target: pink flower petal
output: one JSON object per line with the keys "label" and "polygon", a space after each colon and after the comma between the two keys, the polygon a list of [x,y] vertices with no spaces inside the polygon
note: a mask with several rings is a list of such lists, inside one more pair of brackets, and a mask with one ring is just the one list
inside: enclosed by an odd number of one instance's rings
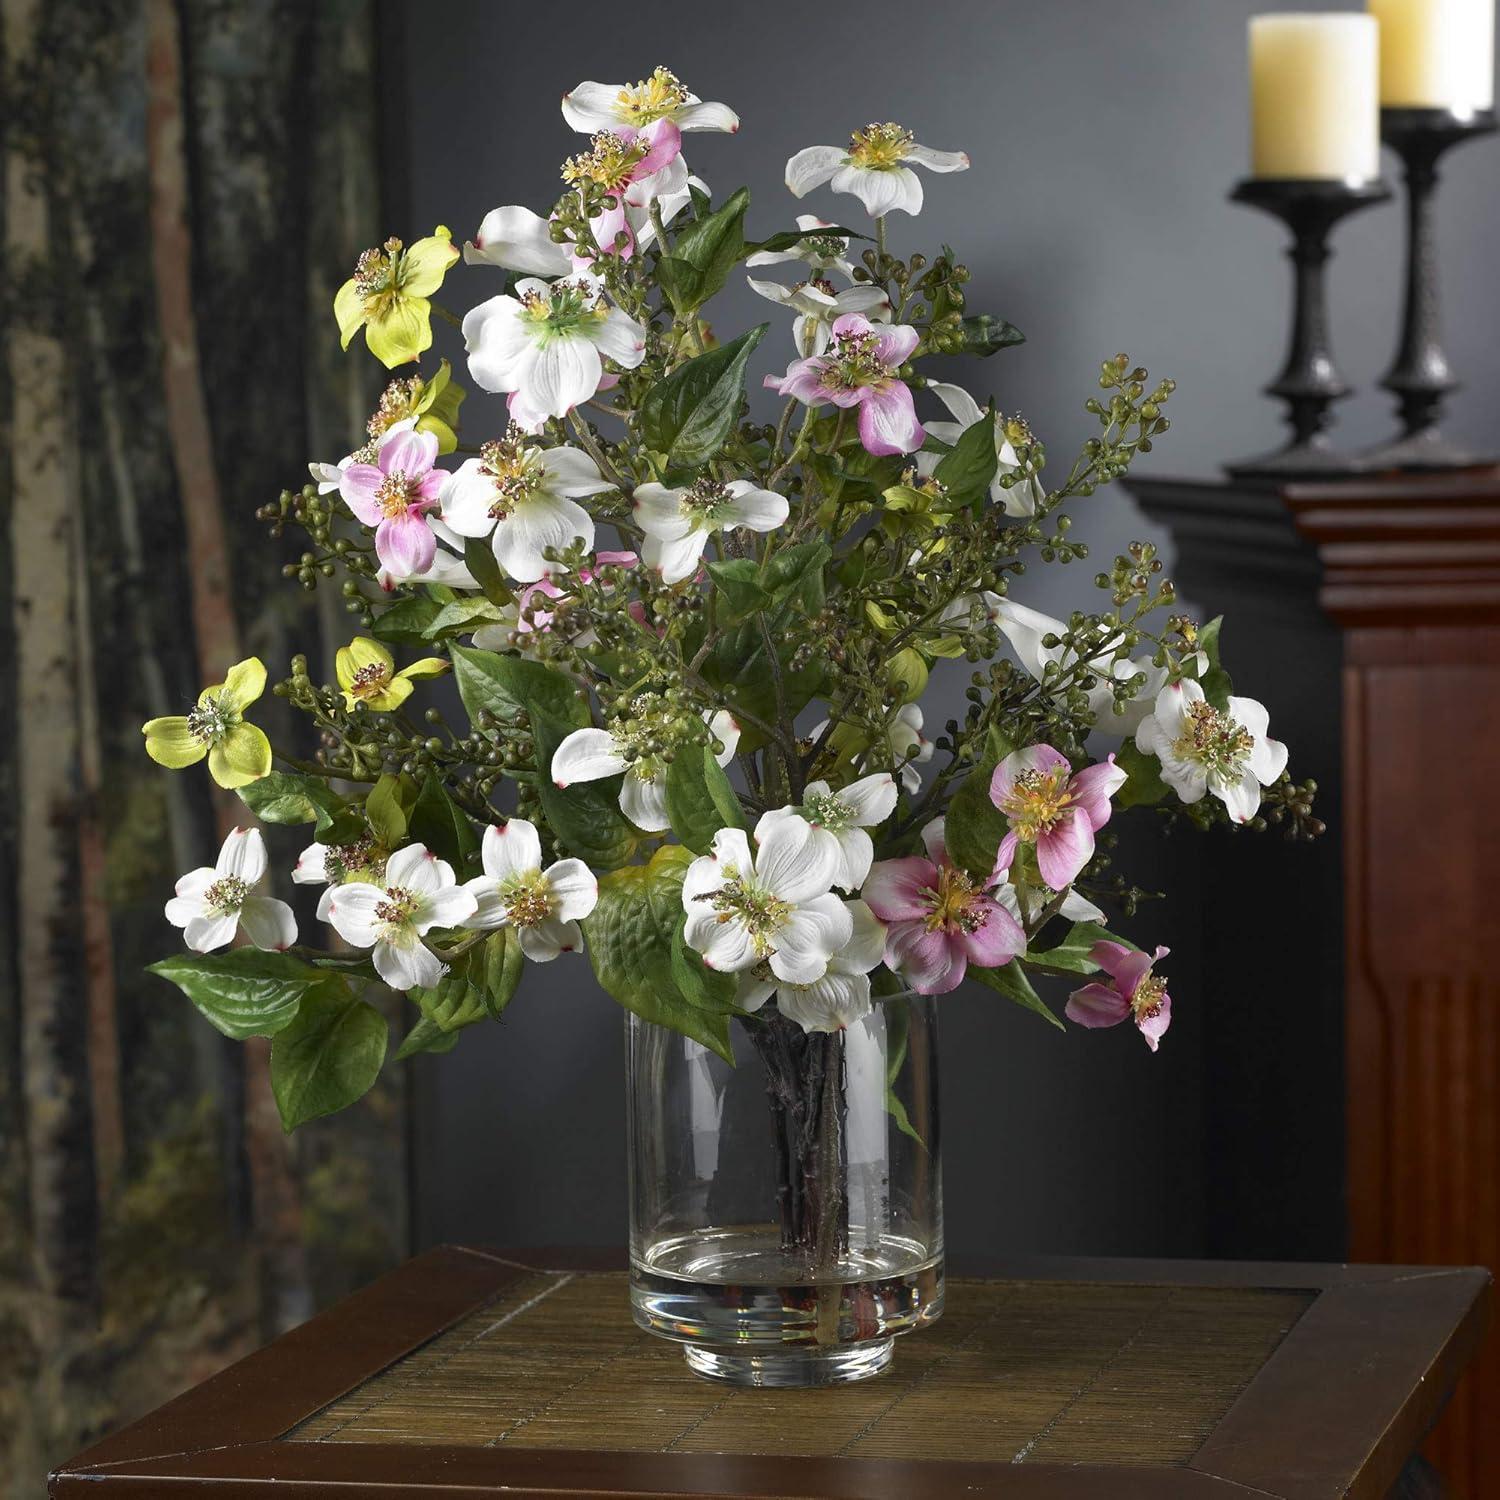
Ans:
{"label": "pink flower petal", "polygon": [[380,468],[367,464],[352,464],[342,472],[339,484],[340,494],[353,514],[365,525],[377,525],[383,517],[383,512],[376,498],[376,494],[385,477]]}
{"label": "pink flower petal", "polygon": [[983,913],[983,924],[973,931],[960,931],[955,938],[970,960],[983,967],[999,967],[1026,950],[1025,932],[1011,913],[997,903],[985,899],[976,901],[973,909]]}
{"label": "pink flower petal", "polygon": [[1038,836],[1036,848],[1038,867],[1044,881],[1052,890],[1061,890],[1070,885],[1094,854],[1095,842],[1092,824],[1082,808],[1075,806],[1067,809],[1052,828]]}
{"label": "pink flower petal", "polygon": [[1159,1041],[1169,1028],[1171,1017],[1171,1004],[1169,996],[1164,995],[1155,1014],[1137,1022],[1138,1028],[1153,1052],[1157,1051]]}
{"label": "pink flower petal", "polygon": [[663,118],[646,126],[638,132],[638,137],[649,143],[648,153],[632,171],[631,178],[635,181],[650,175],[668,165],[681,154],[681,134],[679,128],[672,120]]}
{"label": "pink flower petal", "polygon": [[1083,808],[1095,832],[1108,822],[1112,812],[1111,797],[1125,782],[1127,774],[1115,764],[1115,757],[1112,752],[1105,761],[1085,768],[1072,777],[1069,788],[1078,806]]}
{"label": "pink flower petal", "polygon": [[432,564],[436,551],[436,539],[430,528],[418,517],[409,513],[382,521],[376,533],[375,544],[379,561],[399,579],[427,570]]}
{"label": "pink flower petal", "polygon": [[1121,962],[1135,951],[1123,944],[1109,940],[1100,940],[1092,945],[1089,954],[1090,961],[1112,976],[1117,978]]}
{"label": "pink flower petal", "polygon": [[883,362],[893,368],[907,362],[920,340],[917,330],[909,325],[892,325],[876,329],[875,349]]}
{"label": "pink flower petal", "polygon": [[1130,1013],[1129,1003],[1114,988],[1096,983],[1092,983],[1072,992],[1065,1007],[1066,1016],[1077,1024],[1090,1028],[1112,1027],[1125,1020]]}
{"label": "pink flower petal", "polygon": [[436,435],[411,428],[396,431],[383,443],[378,454],[379,467],[385,475],[402,471],[412,478],[423,475],[430,469],[437,456],[438,442]]}
{"label": "pink flower petal", "polygon": [[903,922],[889,929],[886,944],[886,963],[901,973],[919,994],[937,994],[950,992],[962,982],[967,968],[967,955],[941,930],[927,930],[922,922]]}
{"label": "pink flower petal", "polygon": [[878,862],[873,866],[861,889],[861,896],[879,919],[889,922],[920,920],[926,915],[928,909],[925,896],[937,883],[937,869],[931,862],[918,856]]}
{"label": "pink flower petal", "polygon": [[859,433],[861,444],[871,455],[882,456],[910,453],[920,448],[925,438],[925,430],[916,417],[911,392],[903,382],[890,377],[876,386],[865,386],[860,394]]}

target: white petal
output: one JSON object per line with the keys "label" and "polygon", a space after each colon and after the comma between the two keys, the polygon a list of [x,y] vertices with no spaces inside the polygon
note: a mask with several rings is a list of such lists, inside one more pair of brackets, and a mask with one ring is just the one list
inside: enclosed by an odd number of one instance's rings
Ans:
{"label": "white petal", "polygon": [[603,373],[599,351],[587,337],[575,336],[553,337],[539,349],[521,388],[530,402],[553,417],[560,418],[596,393]]}
{"label": "white petal", "polygon": [[715,131],[729,133],[737,132],[740,124],[737,114],[725,104],[714,102],[696,102],[680,107],[672,115],[673,122],[683,131]]}
{"label": "white petal", "polygon": [[573,500],[539,491],[515,508],[510,515],[496,523],[492,543],[495,556],[501,567],[517,581],[531,583],[542,579],[552,566],[545,555],[547,550],[564,551],[576,540],[587,550],[592,548],[595,533],[593,519]]}
{"label": "white petal", "polygon": [[840,148],[831,146],[815,146],[801,150],[788,160],[785,171],[786,186],[793,195],[800,198],[810,191],[828,182],[847,160],[847,152]]}
{"label": "white petal", "polygon": [[615,487],[601,475],[593,459],[585,452],[566,444],[545,450],[542,455],[542,464],[547,477],[546,488],[555,494],[574,498],[604,492]]}
{"label": "white petal", "polygon": [[573,732],[565,738],[554,753],[550,769],[555,784],[561,788],[580,782],[589,782],[618,774],[626,769],[627,763],[619,753],[615,739],[608,731],[595,728],[584,728]]}
{"label": "white petal", "polygon": [[598,903],[598,881],[592,871],[581,860],[570,858],[556,862],[545,873],[553,897],[554,915],[558,920],[571,923],[589,915]]}
{"label": "white petal", "polygon": [[1262,783],[1268,785],[1277,781],[1286,768],[1288,760],[1288,750],[1285,744],[1269,737],[1257,741],[1251,753],[1249,765]]}
{"label": "white petal", "polygon": [[238,926],[238,913],[194,916],[185,924],[184,939],[187,946],[194,951],[204,953],[220,948],[233,939]]}
{"label": "white petal", "polygon": [[663,832],[671,827],[667,811],[664,776],[658,776],[648,781],[641,777],[633,768],[627,770],[622,782],[619,800],[621,809],[635,826],[647,832]]}
{"label": "white petal", "polygon": [[235,828],[226,836],[216,862],[217,875],[239,878],[252,887],[259,883],[266,871],[267,859],[263,838],[259,830]]}
{"label": "white petal", "polygon": [[831,835],[837,842],[840,853],[840,869],[833,883],[842,889],[851,892],[859,889],[869,872],[873,861],[874,846],[871,838],[862,828],[852,827]]}
{"label": "white petal", "polygon": [[433,928],[454,928],[463,924],[476,913],[477,903],[475,896],[462,886],[450,885],[427,895],[413,916],[412,923],[418,933],[424,935]]}
{"label": "white petal", "polygon": [[[986,415],[972,395],[961,387],[947,382],[929,381],[926,388],[941,401],[962,429],[966,429]],[[927,424],[927,431],[947,441],[955,440],[943,436],[940,429],[948,424]]]}
{"label": "white petal", "polygon": [[872,1007],[869,979],[865,974],[844,974],[831,971],[810,985],[783,985],[778,991],[778,1008],[782,1015],[802,1026],[805,1032],[834,1033],[854,1024],[870,1014]]}
{"label": "white petal", "polygon": [[713,838],[713,857],[726,874],[726,878],[743,877],[750,875],[755,870],[755,857],[752,853],[748,837],[742,829],[726,828],[718,831]]}
{"label": "white petal", "polygon": [[[787,305],[793,298],[792,290],[778,283],[747,278],[748,286],[759,295],[779,305]],[[757,258],[752,256],[746,264],[754,264]]]}
{"label": "white petal", "polygon": [[645,330],[620,309],[612,309],[593,334],[594,341],[600,353],[625,369],[633,369],[639,366],[644,358],[646,343]]}
{"label": "white petal", "polygon": [[465,245],[464,257],[467,264],[484,263],[543,276],[565,276],[572,267],[568,245],[552,242],[549,222],[524,206],[513,205],[492,209],[481,222],[475,241]]}
{"label": "white petal", "polygon": [[676,541],[687,535],[692,528],[692,523],[683,512],[681,504],[681,491],[669,489],[659,483],[648,482],[635,487],[632,498],[632,511],[636,522],[648,536],[667,541]]}
{"label": "white petal", "polygon": [[758,488],[747,481],[732,481],[728,487],[732,498],[726,509],[734,519],[730,524],[761,532],[774,530],[786,521],[789,511],[788,501],[776,493]]}
{"label": "white petal", "polygon": [[705,717],[713,736],[723,747],[716,755],[717,762],[722,768],[734,757],[742,729],[729,711],[721,709]]}
{"label": "white petal", "polygon": [[741,1010],[751,1012],[758,1011],[777,989],[775,981],[751,970],[740,972],[734,1004]]}
{"label": "white petal", "polygon": [[503,826],[490,825],[484,832],[481,851],[482,863],[486,875],[498,881],[539,871],[541,867],[541,846],[538,832],[534,824],[523,818],[512,818]]}
{"label": "white petal", "polygon": [[[690,913],[703,909],[703,898],[710,897],[722,887],[727,877],[721,860],[715,855],[703,855],[691,862],[684,878],[681,895],[684,910]],[[747,853],[745,862],[748,869],[750,862]]]}
{"label": "white petal", "polygon": [[252,895],[246,898],[240,912],[240,925],[254,946],[264,950],[283,951],[296,942],[297,926],[291,907],[283,901],[268,897]]}
{"label": "white petal", "polygon": [[776,948],[769,961],[773,973],[782,980],[796,984],[809,984],[823,976],[833,955],[849,943],[853,932],[852,918],[843,901],[830,893],[799,906],[777,930],[775,936]]}
{"label": "white petal", "polygon": [[501,900],[497,880],[486,875],[469,880],[462,887],[475,901],[474,911],[464,924],[470,930],[491,931],[505,925],[507,920],[507,909],[505,903]]}
{"label": "white petal", "polygon": [[165,902],[164,913],[168,921],[177,928],[184,929],[194,920],[205,916],[210,908],[200,895],[178,895]]}
{"label": "white petal", "polygon": [[1049,647],[1043,646],[1043,637],[1049,634],[1062,635],[1068,628],[1063,622],[1007,599],[1001,599],[995,606],[996,625],[1014,649],[1020,662],[1033,677],[1039,680],[1043,677],[1046,663],[1058,660],[1062,653],[1061,646]]}
{"label": "white petal", "polygon": [[428,894],[453,883],[455,878],[451,867],[421,844],[409,845],[393,854],[387,863],[386,880],[388,885],[406,889],[416,894]]}
{"label": "white petal", "polygon": [[562,113],[569,126],[575,130],[591,134],[627,122],[627,118],[619,106],[619,98],[624,86],[585,81],[562,96]]}
{"label": "white petal", "polygon": [[377,940],[386,925],[376,916],[376,908],[384,904],[387,898],[382,888],[367,882],[352,882],[330,888],[331,895],[326,918],[341,937],[355,947],[370,948]]}
{"label": "white petal", "polygon": [[886,942],[886,929],[863,900],[852,900],[845,903],[851,919],[852,931],[849,941],[835,956],[832,967],[840,972],[867,973],[881,962]]}
{"label": "white petal", "polygon": [[719,921],[712,912],[691,914],[684,929],[685,940],[699,951],[707,968],[722,972],[738,972],[753,966],[759,959],[748,929],[740,920]]}
{"label": "white petal", "polygon": [[513,391],[520,368],[534,357],[535,349],[526,326],[520,317],[521,308],[517,298],[500,294],[477,305],[461,320],[471,376],[482,388],[492,391]]}
{"label": "white petal", "polygon": [[694,575],[698,568],[707,539],[708,533],[701,531],[691,531],[680,539],[668,541],[656,536],[647,535],[642,546],[642,559],[645,565],[659,571],[664,583],[669,584],[679,582]]}
{"label": "white petal", "polygon": [[523,956],[534,962],[549,962],[565,951],[581,951],[583,947],[582,933],[576,922],[549,918],[535,924],[517,929]]}
{"label": "white petal", "polygon": [[1247,698],[1230,696],[1227,700],[1227,710],[1230,716],[1259,740],[1266,735],[1269,724],[1268,710],[1259,701]]}
{"label": "white petal", "polygon": [[858,197],[873,218],[898,210],[914,215],[921,210],[923,195],[920,179],[908,168],[876,169],[848,165],[840,167],[830,182],[835,191],[848,193]]}
{"label": "white petal", "polygon": [[410,926],[391,930],[374,944],[372,954],[374,966],[382,979],[394,989],[404,991],[414,987],[429,988],[436,984],[446,971],[445,966],[422,943]]}
{"label": "white petal", "polygon": [[817,837],[814,829],[800,817],[763,820],[756,830],[759,844],[755,864],[757,881],[782,900],[798,904],[828,893],[841,862],[836,844]]}
{"label": "white petal", "polygon": [[899,795],[893,776],[887,772],[879,772],[865,777],[842,789],[838,795],[840,801],[850,808],[858,825],[865,828],[879,826],[894,810]]}
{"label": "white petal", "polygon": [[[174,888],[176,896],[186,898],[201,897],[219,877],[219,873],[214,867],[204,866],[186,873],[178,879]],[[323,846],[313,846],[321,850]]]}
{"label": "white petal", "polygon": [[445,482],[440,499],[444,523],[459,537],[487,537],[495,527],[496,519],[490,510],[498,497],[492,478],[485,475],[480,458],[470,458]]}
{"label": "white petal", "polygon": [[1247,767],[1237,781],[1227,783],[1216,779],[1212,788],[1223,802],[1231,817],[1236,822],[1243,823],[1255,816],[1261,802],[1261,784],[1253,770]]}
{"label": "white petal", "polygon": [[915,163],[929,170],[940,173],[950,173],[968,169],[971,164],[967,153],[940,151],[914,143],[906,149],[904,160]]}

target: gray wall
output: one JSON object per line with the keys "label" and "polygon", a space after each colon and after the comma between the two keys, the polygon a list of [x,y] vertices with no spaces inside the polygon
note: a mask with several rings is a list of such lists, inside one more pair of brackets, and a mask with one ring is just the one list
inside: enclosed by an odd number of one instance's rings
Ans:
{"label": "gray wall", "polygon": [[[393,198],[409,210],[391,229],[420,233],[441,220],[464,238],[493,205],[519,201],[543,210],[557,194],[556,164],[580,146],[557,112],[560,92],[583,78],[625,82],[664,60],[703,97],[728,101],[743,119],[740,135],[688,137],[690,164],[720,193],[748,184],[755,231],[771,233],[801,209],[836,218],[859,208],[824,191],[798,206],[781,185],[783,161],[804,144],[837,143],[866,119],[898,119],[933,147],[968,150],[975,166],[961,177],[926,177],[927,209],[916,222],[897,217],[893,249],[952,243],[974,272],[970,306],[1009,316],[1031,341],[956,377],[1026,414],[1060,465],[1091,429],[1082,411],[1099,359],[1119,350],[1178,381],[1173,431],[1150,461],[1155,473],[1201,473],[1279,442],[1277,413],[1256,392],[1280,364],[1290,281],[1278,226],[1224,200],[1248,160],[1244,28],[1253,0],[1152,0],[1146,7],[1071,0],[910,4],[871,0],[843,11],[770,0],[735,8],[663,3],[530,5],[433,0],[388,8]],[[1206,1217],[1214,1144],[1203,1137],[1202,996],[1179,994],[1172,1033],[1153,1059],[1131,1030],[1063,1037],[980,991],[953,995],[943,1009],[948,1220],[954,1248],[1185,1254],[1226,1247]],[[475,1028],[453,1055],[421,1064],[417,1163],[418,1237],[618,1244],[624,1217],[620,1018],[581,962],[532,970],[501,1027]],[[1500,146],[1485,142],[1452,158],[1441,210],[1452,359],[1470,383],[1454,402],[1454,430],[1478,442],[1495,436],[1497,353],[1491,269],[1500,232]],[[1352,220],[1338,231],[1332,289],[1334,338],[1345,373],[1362,389],[1344,408],[1340,435],[1359,445],[1386,435],[1390,403],[1372,387],[1395,346],[1401,249],[1398,211],[1389,207]],[[1172,884],[1172,903],[1141,915],[1134,934],[1174,945],[1186,972],[1196,972],[1199,934],[1194,852],[1143,847],[1133,876]],[[1101,563],[1134,536],[1166,542],[1118,489],[1078,517]],[[1034,569],[1025,598],[1061,613],[1091,603],[1087,572]],[[740,290],[715,305],[721,328],[771,317],[769,305]],[[494,281],[481,267],[452,277],[448,296],[460,308],[489,295]],[[1337,1182],[1338,1142],[1328,1137],[1305,1145]],[[765,368],[790,354],[790,339],[773,324]],[[1275,714],[1276,683],[1241,682]],[[464,416],[472,431],[484,406],[473,398]],[[955,702],[962,682],[947,677],[941,695]]]}

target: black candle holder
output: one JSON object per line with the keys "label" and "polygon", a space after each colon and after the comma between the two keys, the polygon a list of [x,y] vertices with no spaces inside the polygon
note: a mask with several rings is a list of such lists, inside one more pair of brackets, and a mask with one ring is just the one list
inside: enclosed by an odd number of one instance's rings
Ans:
{"label": "black candle holder", "polygon": [[1226,466],[1234,478],[1286,478],[1328,476],[1357,472],[1364,466],[1359,459],[1333,449],[1326,432],[1332,403],[1350,393],[1334,363],[1329,338],[1324,268],[1331,256],[1328,242],[1332,229],[1344,217],[1387,200],[1392,192],[1382,180],[1354,184],[1339,180],[1259,178],[1242,181],[1230,194],[1232,201],[1258,208],[1284,221],[1294,240],[1288,253],[1295,267],[1295,295],[1291,343],[1283,370],[1264,391],[1285,401],[1293,435],[1290,444],[1276,452]]}
{"label": "black candle holder", "polygon": [[1458,386],[1442,346],[1438,258],[1433,207],[1439,175],[1437,161],[1449,148],[1500,129],[1491,109],[1464,115],[1437,108],[1389,107],[1381,109],[1381,136],[1402,160],[1407,192],[1407,266],[1402,338],[1394,363],[1380,384],[1396,395],[1402,436],[1364,456],[1367,469],[1454,469],[1494,461],[1456,447],[1444,437],[1439,427],[1446,396]]}

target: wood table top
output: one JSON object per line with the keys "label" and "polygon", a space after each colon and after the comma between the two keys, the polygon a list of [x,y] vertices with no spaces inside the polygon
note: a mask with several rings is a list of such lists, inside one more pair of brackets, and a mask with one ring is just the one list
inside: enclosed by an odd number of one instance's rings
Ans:
{"label": "wood table top", "polygon": [[1479,1343],[1487,1313],[1489,1276],[1480,1270],[1134,1261],[1016,1262],[985,1278],[949,1278],[946,1313],[936,1326],[898,1340],[894,1369],[866,1383],[811,1390],[748,1390],[703,1381],[689,1372],[678,1349],[632,1325],[624,1273],[566,1252],[508,1254],[446,1247],[429,1252],[65,1466],[51,1478],[53,1497],[210,1494],[225,1500],[256,1496],[621,1496],[848,1497],[1006,1496],[1018,1500],[1241,1500],[1385,1497]]}

